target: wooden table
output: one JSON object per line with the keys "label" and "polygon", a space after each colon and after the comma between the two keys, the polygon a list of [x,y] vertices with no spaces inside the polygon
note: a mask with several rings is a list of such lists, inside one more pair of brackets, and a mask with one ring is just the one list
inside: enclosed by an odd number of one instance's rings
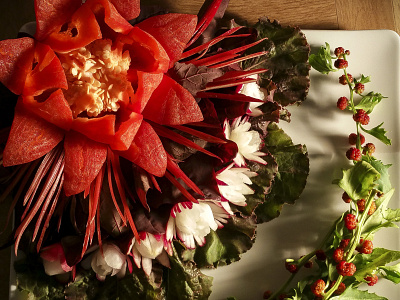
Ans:
{"label": "wooden table", "polygon": [[[304,29],[363,30],[368,29],[388,29],[393,30],[400,34],[400,0],[354,0],[350,1],[340,0],[268,0],[231,0],[226,14],[240,21],[246,20],[251,23],[255,23],[260,16],[264,16],[278,20],[284,25],[297,25]],[[33,0],[20,0],[6,1],[2,0],[0,4],[0,39],[15,38],[20,27],[27,22],[34,20]],[[144,3],[155,4],[170,8],[171,12],[191,13],[196,14],[203,2],[202,0],[148,0]],[[2,267],[0,271],[0,299],[8,299],[9,279],[9,260],[11,248],[0,251],[0,261]],[[4,226],[7,209],[3,203],[0,207],[0,232]],[[0,236],[0,243],[4,242],[6,236],[10,231],[9,227],[7,232]]]}

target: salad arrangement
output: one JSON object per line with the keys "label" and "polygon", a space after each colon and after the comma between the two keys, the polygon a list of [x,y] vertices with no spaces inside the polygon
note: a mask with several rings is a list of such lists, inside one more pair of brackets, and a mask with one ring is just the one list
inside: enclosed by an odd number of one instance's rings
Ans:
{"label": "salad arrangement", "polygon": [[202,274],[200,268],[231,264],[254,244],[257,224],[277,218],[284,203],[294,203],[304,189],[309,169],[307,151],[304,145],[296,145],[276,124],[281,120],[291,120],[286,105],[300,104],[306,97],[309,85],[309,45],[300,30],[263,19],[254,27],[241,26],[232,21],[221,19],[229,1],[215,0],[202,8],[198,16],[141,10],[139,1],[105,0],[59,0],[51,2],[35,0],[36,32],[22,33],[19,39],[0,41],[0,81],[10,91],[2,94],[12,120],[2,129],[1,175],[2,199],[10,202],[9,220],[15,209],[15,229],[9,243],[13,243],[18,260],[15,264],[18,288],[34,299],[205,299],[211,294],[212,279]]}

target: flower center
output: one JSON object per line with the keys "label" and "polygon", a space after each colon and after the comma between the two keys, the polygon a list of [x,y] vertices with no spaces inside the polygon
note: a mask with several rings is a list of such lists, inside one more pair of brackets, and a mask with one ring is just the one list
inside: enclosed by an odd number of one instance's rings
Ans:
{"label": "flower center", "polygon": [[95,117],[103,113],[110,112],[116,112],[120,106],[119,102],[123,101],[124,93],[128,87],[127,74],[131,60],[128,51],[123,52],[119,49],[112,49],[112,42],[109,40],[97,40],[87,46],[64,54],[58,54],[65,72],[68,83],[68,90],[63,92],[71,108],[73,114],[75,118],[81,113],[85,113],[90,117]]}

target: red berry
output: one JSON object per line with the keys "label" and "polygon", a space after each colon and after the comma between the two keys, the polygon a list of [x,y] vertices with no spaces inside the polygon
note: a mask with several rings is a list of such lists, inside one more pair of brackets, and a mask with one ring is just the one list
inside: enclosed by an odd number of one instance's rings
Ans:
{"label": "red berry", "polygon": [[378,281],[378,277],[375,273],[374,275],[368,276],[364,278],[368,283],[369,286],[371,286],[375,285]]}
{"label": "red berry", "polygon": [[268,299],[272,296],[272,292],[268,290],[266,291],[265,291],[263,295],[263,299]]}
{"label": "red berry", "polygon": [[365,199],[361,199],[357,201],[357,205],[358,209],[359,212],[363,212],[365,209]]}
{"label": "red berry", "polygon": [[345,50],[345,54],[348,55],[350,55],[350,50]]}
{"label": "red berry", "polygon": [[[334,293],[334,294],[339,295],[340,295],[345,291],[346,287],[346,285],[342,282],[341,282],[338,287]],[[336,281],[333,281],[330,286],[331,287],[333,287],[335,285]]]}
{"label": "red berry", "polygon": [[342,196],[342,200],[346,203],[350,203],[351,201],[351,199],[349,195],[345,192],[343,192]]}
{"label": "red berry", "polygon": [[363,125],[367,125],[369,122],[370,118],[368,114],[362,109],[358,109],[360,110],[357,110],[356,114],[353,115],[353,120],[362,124]]}
{"label": "red berry", "polygon": [[[354,145],[356,145],[357,141],[357,134],[355,133],[351,133],[349,136],[348,141],[349,139],[349,144]],[[361,134],[359,134],[360,138],[360,143],[361,145],[364,144],[365,140],[365,137]]]}
{"label": "red berry", "polygon": [[350,276],[354,275],[355,271],[356,271],[356,267],[353,263],[344,261],[341,261],[336,267],[338,274],[344,276]]}
{"label": "red berry", "polygon": [[326,255],[324,251],[320,249],[316,251],[316,258],[319,260],[324,261],[326,259]]}
{"label": "red berry", "polygon": [[342,56],[345,52],[344,48],[342,47],[339,47],[335,48],[334,52],[336,56],[337,57],[338,57]]}
{"label": "red berry", "polygon": [[333,253],[333,258],[336,263],[338,263],[343,260],[344,252],[344,250],[343,249],[339,247],[340,248],[336,248]]}
{"label": "red berry", "polygon": [[346,215],[344,219],[345,225],[345,226],[348,230],[352,230],[356,228],[357,226],[357,222],[358,222],[355,215],[349,213],[349,214]]}
{"label": "red berry", "polygon": [[345,249],[348,245],[350,241],[350,239],[342,239],[339,246],[340,248]]}
{"label": "red berry", "polygon": [[365,88],[364,84],[360,83],[356,83],[354,89],[357,94],[361,94],[363,93]]}
{"label": "red berry", "polygon": [[368,215],[372,215],[376,210],[376,204],[374,200],[371,204],[370,208],[368,212]]}
{"label": "red berry", "polygon": [[321,296],[323,293],[325,289],[326,284],[325,283],[322,279],[318,279],[311,285],[311,289],[312,293],[316,296]]}
{"label": "red berry", "polygon": [[363,240],[360,244],[356,249],[361,253],[366,254],[371,254],[373,250],[373,244],[371,240]]}
{"label": "red berry", "polygon": [[348,62],[345,60],[341,58],[337,59],[334,63],[334,66],[338,69],[343,69],[348,67]]}
{"label": "red berry", "polygon": [[346,152],[346,156],[349,160],[360,161],[362,156],[361,152],[358,148],[352,147]]}
{"label": "red berry", "polygon": [[285,268],[291,273],[296,273],[297,271],[297,266],[296,264],[292,262],[287,262],[286,260],[285,264]]}
{"label": "red berry", "polygon": [[344,97],[340,97],[337,102],[337,106],[340,110],[344,110],[347,108],[349,101],[348,103],[348,98]]}
{"label": "red berry", "polygon": [[351,74],[347,74],[347,78],[347,79],[346,79],[346,75],[341,75],[339,78],[339,83],[343,85],[347,85],[348,82],[347,81],[348,78],[348,80],[350,83],[353,82],[353,78]]}
{"label": "red berry", "polygon": [[365,155],[369,155],[371,156],[375,151],[375,145],[372,143],[367,143],[363,148],[363,152]]}

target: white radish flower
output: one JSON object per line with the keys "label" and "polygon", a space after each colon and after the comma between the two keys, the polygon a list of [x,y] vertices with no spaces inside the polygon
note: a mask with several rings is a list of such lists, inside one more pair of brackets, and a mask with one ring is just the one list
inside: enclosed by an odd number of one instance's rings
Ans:
{"label": "white radish flower", "polygon": [[267,155],[259,150],[261,146],[262,140],[258,132],[253,130],[248,130],[252,127],[249,121],[248,123],[248,117],[242,118],[240,117],[233,120],[232,124],[226,119],[224,123],[224,133],[226,138],[231,141],[235,142],[238,148],[238,152],[236,156],[233,160],[239,167],[246,165],[245,159],[263,164],[266,164],[266,161],[261,158],[261,156]]}
{"label": "white radish flower", "polygon": [[118,246],[114,244],[107,244],[102,244],[102,252],[100,248],[96,251],[92,257],[91,264],[92,269],[97,275],[100,280],[104,280],[108,274],[109,275],[113,276],[115,275],[119,278],[124,277],[126,273],[127,263],[127,255],[122,253]]}
{"label": "white radish flower", "polygon": [[218,187],[222,197],[235,205],[244,206],[246,205],[246,199],[245,195],[249,195],[255,192],[248,186],[252,184],[251,178],[257,176],[257,173],[251,171],[247,168],[239,168],[233,167],[233,162],[231,165],[217,173],[216,177],[218,182]]}
{"label": "white radish flower", "polygon": [[[263,100],[265,99],[265,94],[257,83],[258,82],[249,82],[251,83],[246,83],[242,85],[241,90],[240,88],[239,93],[258,99]],[[254,117],[259,116],[263,114],[261,110],[257,108],[259,106],[263,104],[262,102],[250,102],[247,114]],[[257,79],[259,75],[255,74],[248,77],[248,78],[252,78]]]}
{"label": "white radish flower", "polygon": [[[195,249],[195,242],[202,247],[205,243],[205,238],[210,232],[222,226],[223,219],[222,206],[216,205],[215,203],[202,200],[197,203],[185,202],[176,204],[171,212],[171,215],[167,224],[166,236],[168,241],[178,237],[185,245],[189,249]],[[218,214],[217,218],[214,217],[213,210]],[[226,217],[229,217],[229,213],[226,211]]]}

